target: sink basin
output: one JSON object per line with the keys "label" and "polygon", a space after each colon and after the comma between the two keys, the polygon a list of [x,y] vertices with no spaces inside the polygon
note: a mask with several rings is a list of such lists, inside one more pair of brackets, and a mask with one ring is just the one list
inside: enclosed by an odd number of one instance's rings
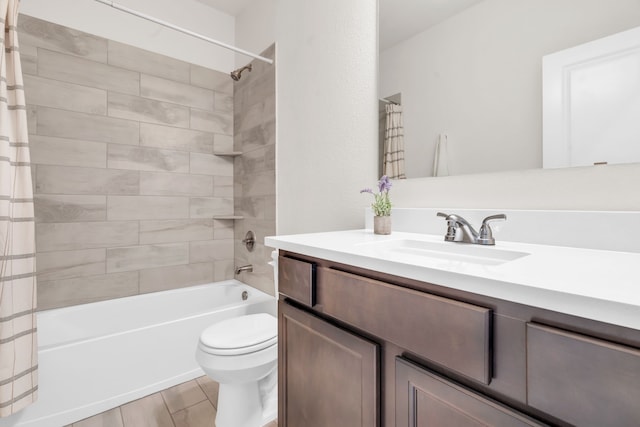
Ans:
{"label": "sink basin", "polygon": [[451,261],[455,261],[485,265],[496,265],[515,260],[523,257],[529,255],[528,253],[502,249],[498,249],[492,246],[484,246],[471,244],[447,242],[436,242],[407,239],[400,240],[391,240],[364,244],[375,250],[395,254],[414,257],[443,259]]}

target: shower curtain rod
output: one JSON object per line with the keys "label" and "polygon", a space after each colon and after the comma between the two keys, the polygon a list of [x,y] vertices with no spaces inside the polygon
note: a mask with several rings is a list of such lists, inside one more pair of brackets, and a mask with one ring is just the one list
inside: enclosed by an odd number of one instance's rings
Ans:
{"label": "shower curtain rod", "polygon": [[113,8],[124,12],[144,19],[166,27],[200,39],[211,43],[221,47],[265,62],[269,64],[273,64],[273,60],[230,45],[186,29],[137,11],[109,0],[94,0],[97,2],[104,4]]}
{"label": "shower curtain rod", "polygon": [[401,105],[398,103],[387,99],[381,98],[379,98],[379,101],[389,104],[397,105]]}

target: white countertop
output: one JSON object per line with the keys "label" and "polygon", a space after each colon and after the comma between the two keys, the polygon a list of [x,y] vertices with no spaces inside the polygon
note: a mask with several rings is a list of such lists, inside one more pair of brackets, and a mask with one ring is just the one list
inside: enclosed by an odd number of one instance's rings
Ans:
{"label": "white countertop", "polygon": [[640,253],[634,253],[498,241],[494,247],[486,246],[479,250],[515,251],[528,254],[517,259],[494,265],[471,263],[439,257],[430,258],[397,253],[382,249],[379,242],[407,240],[439,243],[443,245],[467,245],[459,243],[443,242],[443,236],[398,232],[386,236],[373,234],[372,230],[359,230],[265,237],[265,244],[271,247],[403,277],[427,282],[474,293],[640,330]]}

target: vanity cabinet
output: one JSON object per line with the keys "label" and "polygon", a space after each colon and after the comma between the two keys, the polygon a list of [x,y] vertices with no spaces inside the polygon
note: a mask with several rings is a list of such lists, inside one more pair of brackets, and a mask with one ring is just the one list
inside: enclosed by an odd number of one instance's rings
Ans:
{"label": "vanity cabinet", "polygon": [[492,426],[514,427],[539,426],[543,425],[509,408],[448,380],[413,363],[402,358],[396,358],[396,426],[422,427],[441,426],[471,427]]}
{"label": "vanity cabinet", "polygon": [[551,327],[530,323],[527,327],[527,388],[529,405],[566,421],[573,425],[588,426],[640,426],[640,349],[630,347]]}
{"label": "vanity cabinet", "polygon": [[307,426],[413,426],[605,426],[638,426],[640,420],[640,331],[628,329],[428,283],[280,250],[279,263],[279,425],[292,427]]}
{"label": "vanity cabinet", "polygon": [[379,425],[378,415],[379,393],[378,375],[379,369],[379,345],[333,325],[307,312],[298,309],[287,303],[279,301],[279,426],[293,426],[318,427],[335,426],[354,427],[359,426],[374,427]]}
{"label": "vanity cabinet", "polygon": [[323,313],[344,322],[384,341],[391,342],[403,348],[484,384],[489,384],[491,377],[492,357],[490,345],[491,309],[465,303],[394,285],[347,272],[323,267],[318,269],[317,301]]}

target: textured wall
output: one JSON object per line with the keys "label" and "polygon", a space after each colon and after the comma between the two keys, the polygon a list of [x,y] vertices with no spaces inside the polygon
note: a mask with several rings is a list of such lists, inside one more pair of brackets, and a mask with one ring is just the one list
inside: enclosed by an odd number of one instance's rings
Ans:
{"label": "textured wall", "polygon": [[[21,2],[19,11],[23,14],[89,33],[100,37],[168,56],[212,69],[227,72],[234,68],[234,54],[230,51],[191,36],[159,26],[159,25],[115,9],[92,0],[30,0]],[[118,0],[117,3],[156,18],[229,44],[234,44],[235,21],[234,17],[208,6],[197,0]]]}
{"label": "textured wall", "polygon": [[233,213],[233,158],[214,156],[213,151],[233,149],[233,85],[228,75],[22,15],[20,21],[19,32],[28,110],[35,193],[39,309],[44,309],[210,282],[233,277],[233,222],[212,220],[212,215]]}
{"label": "textured wall", "polygon": [[278,144],[277,157],[277,234],[285,234],[353,228],[361,228],[363,224],[363,209],[371,200],[358,193],[361,188],[374,186],[377,180],[378,125],[377,108],[377,2],[369,0],[327,1],[278,0],[276,10],[276,37],[278,68],[276,85],[277,89]]}
{"label": "textured wall", "polygon": [[[275,110],[275,66],[254,59],[252,72],[244,72],[240,81],[234,83],[234,131],[235,149],[244,153],[235,159],[234,171],[235,189],[235,212],[245,218],[235,223],[235,261],[237,266],[252,264],[253,272],[240,273],[239,279],[270,294],[274,294],[272,267],[267,264],[271,259],[271,248],[264,247],[264,236],[275,235],[275,181],[276,177],[275,166],[275,131],[276,127]],[[257,244],[250,253],[241,241],[249,229],[255,232]],[[261,54],[266,57],[274,58],[275,48],[273,44]]]}

